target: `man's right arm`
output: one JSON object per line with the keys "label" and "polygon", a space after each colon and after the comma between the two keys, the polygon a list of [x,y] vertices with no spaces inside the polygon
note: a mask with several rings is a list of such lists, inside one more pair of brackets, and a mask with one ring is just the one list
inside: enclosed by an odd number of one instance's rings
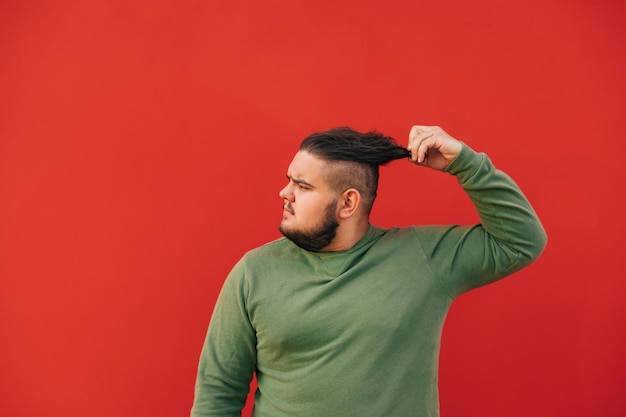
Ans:
{"label": "man's right arm", "polygon": [[196,382],[194,403],[191,412],[191,417],[240,416],[245,403],[256,364],[256,336],[246,310],[246,298],[247,288],[243,264],[241,260],[233,269],[224,284],[214,310],[200,358]]}

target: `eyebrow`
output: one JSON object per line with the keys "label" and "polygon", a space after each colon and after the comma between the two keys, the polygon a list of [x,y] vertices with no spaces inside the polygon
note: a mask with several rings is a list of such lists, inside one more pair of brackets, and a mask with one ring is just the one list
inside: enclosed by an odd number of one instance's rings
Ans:
{"label": "eyebrow", "polygon": [[299,179],[295,178],[292,177],[287,174],[286,177],[291,181],[292,181],[297,184],[302,184],[311,187],[311,188],[315,188],[316,187],[303,179]]}

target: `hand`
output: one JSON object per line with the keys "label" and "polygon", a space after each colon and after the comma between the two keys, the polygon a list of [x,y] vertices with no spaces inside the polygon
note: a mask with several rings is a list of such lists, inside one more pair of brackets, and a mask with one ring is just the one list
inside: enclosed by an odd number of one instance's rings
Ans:
{"label": "hand", "polygon": [[407,148],[411,153],[409,160],[416,164],[438,170],[443,170],[458,156],[462,149],[462,143],[456,139],[447,134],[444,130],[437,126],[418,126],[411,127],[409,135],[409,143]]}

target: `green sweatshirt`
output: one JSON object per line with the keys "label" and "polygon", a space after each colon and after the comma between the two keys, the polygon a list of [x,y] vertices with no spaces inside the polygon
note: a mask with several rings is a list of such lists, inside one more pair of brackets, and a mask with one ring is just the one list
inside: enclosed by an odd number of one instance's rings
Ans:
{"label": "green sweatshirt", "polygon": [[504,173],[495,169],[486,155],[476,153],[464,145],[462,152],[446,169],[457,179],[475,205],[482,223],[472,226],[430,226],[384,229],[372,226],[364,237],[351,249],[339,252],[307,252],[283,237],[251,251],[239,261],[227,278],[217,301],[200,359],[192,416],[239,416],[255,371],[258,385],[253,416],[258,417],[380,417],[439,416],[438,383],[438,361],[443,323],[452,301],[464,292],[504,277],[531,263],[543,251],[546,235],[535,213],[515,183]]}

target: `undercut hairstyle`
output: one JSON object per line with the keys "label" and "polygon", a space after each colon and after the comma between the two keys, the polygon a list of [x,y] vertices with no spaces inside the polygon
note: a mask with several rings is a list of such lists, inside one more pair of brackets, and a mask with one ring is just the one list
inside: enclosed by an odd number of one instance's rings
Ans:
{"label": "undercut hairstyle", "polygon": [[384,165],[393,160],[407,158],[410,154],[407,149],[397,144],[394,139],[374,131],[362,133],[348,127],[339,127],[330,130],[312,134],[302,141],[299,150],[308,152],[322,159],[332,163],[327,165],[327,170],[323,174],[334,190],[340,193],[350,188],[356,188],[361,195],[362,203],[366,213],[370,214],[377,192],[379,173],[379,166]]}

